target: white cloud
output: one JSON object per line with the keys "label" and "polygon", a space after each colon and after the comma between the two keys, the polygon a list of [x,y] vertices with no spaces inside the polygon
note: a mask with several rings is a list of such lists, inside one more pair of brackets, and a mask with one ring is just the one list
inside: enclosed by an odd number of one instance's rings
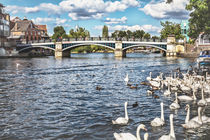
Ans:
{"label": "white cloud", "polygon": [[189,0],[174,0],[172,3],[168,4],[167,5],[166,0],[162,0],[160,3],[160,1],[156,2],[153,1],[149,3],[142,8],[138,8],[146,14],[158,19],[167,19],[171,18],[180,19],[184,19],[188,18],[188,13],[185,9],[186,4],[190,3],[189,2]]}
{"label": "white cloud", "polygon": [[63,0],[57,5],[50,3],[42,3],[38,6],[32,7],[9,6],[7,6],[8,12],[11,12],[12,14],[21,13],[33,13],[41,11],[45,11],[46,12],[50,15],[52,14],[57,15],[65,14],[67,13],[71,19],[75,20],[84,19],[84,20],[89,19],[97,19],[101,18],[108,13],[118,11],[123,11],[128,8],[131,7],[138,7],[140,4],[138,0],[119,0],[115,1],[95,0]]}
{"label": "white cloud", "polygon": [[62,26],[66,25],[64,26],[69,25],[65,23],[70,22],[70,20],[58,18],[54,19],[56,18],[44,18],[38,17],[34,19],[31,20],[36,24],[48,24],[49,22],[53,23],[57,26],[60,25],[64,25]]}
{"label": "white cloud", "polygon": [[36,19],[32,19],[32,20],[35,24],[39,24],[46,23],[54,21],[54,19],[52,18],[43,18],[37,17]]}
{"label": "white cloud", "polygon": [[55,5],[51,3],[41,3],[39,7],[39,9],[45,11],[50,15],[55,14],[55,15],[59,15],[63,13],[63,11],[62,7],[61,7],[57,5]]}
{"label": "white cloud", "polygon": [[[109,26],[108,24],[108,28],[110,32],[114,32],[116,30],[126,30],[124,31],[128,30],[133,31],[140,30],[144,30],[146,32],[155,33],[159,33],[161,30],[161,28],[156,26],[150,25],[145,25],[139,26],[141,25],[135,25],[131,26],[123,25]],[[102,30],[103,26],[99,25],[94,27],[96,28],[94,29],[101,30]]]}
{"label": "white cloud", "polygon": [[125,16],[121,18],[107,18],[103,21],[107,24],[117,24],[126,23],[127,19]]}
{"label": "white cloud", "polygon": [[56,23],[57,25],[61,25],[65,23],[66,23],[67,19],[64,19],[56,18]]}

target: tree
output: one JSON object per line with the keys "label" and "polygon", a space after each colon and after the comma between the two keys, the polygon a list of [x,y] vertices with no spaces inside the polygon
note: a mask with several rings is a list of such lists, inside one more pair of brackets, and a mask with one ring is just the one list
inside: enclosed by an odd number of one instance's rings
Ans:
{"label": "tree", "polygon": [[152,39],[159,39],[159,37],[157,36],[152,36]]}
{"label": "tree", "polygon": [[182,34],[181,36],[181,29],[180,24],[173,23],[168,21],[164,22],[166,23],[162,22],[161,23],[161,24],[163,27],[161,31],[161,39],[165,39],[170,35],[175,35],[175,38],[178,39],[184,38]]}
{"label": "tree", "polygon": [[73,30],[75,29],[70,29],[69,33],[69,37],[74,38],[78,38],[83,37],[81,38],[90,37],[90,35],[89,31],[84,28],[80,27],[76,29],[76,31]]}
{"label": "tree", "polygon": [[203,32],[206,34],[210,34],[210,1],[208,0],[190,0],[189,4],[186,7],[187,10],[191,11],[190,16],[189,23],[189,27],[190,27],[188,35],[193,39],[195,40],[199,35],[202,31]]}
{"label": "tree", "polygon": [[105,24],[102,31],[102,37],[107,38],[108,38],[108,28]]}
{"label": "tree", "polygon": [[132,38],[133,33],[129,30],[126,31],[127,38]]}
{"label": "tree", "polygon": [[143,37],[146,39],[150,39],[151,37],[149,33],[145,33]]}
{"label": "tree", "polygon": [[142,30],[136,30],[133,34],[135,38],[140,38],[141,40],[144,36],[145,32]]}
{"label": "tree", "polygon": [[61,26],[56,26],[54,29],[54,33],[52,37],[52,38],[57,40],[58,39],[62,38],[66,38],[69,36],[67,36],[65,31],[63,27]]}

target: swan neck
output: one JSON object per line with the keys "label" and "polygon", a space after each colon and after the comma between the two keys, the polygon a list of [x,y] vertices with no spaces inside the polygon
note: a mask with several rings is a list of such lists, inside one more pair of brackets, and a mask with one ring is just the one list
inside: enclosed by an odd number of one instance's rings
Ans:
{"label": "swan neck", "polygon": [[125,117],[128,121],[128,114],[127,109],[127,105],[125,105]]}
{"label": "swan neck", "polygon": [[196,100],[197,99],[195,95],[195,91],[193,89],[193,99]]}
{"label": "swan neck", "polygon": [[170,136],[175,137],[174,128],[173,122],[173,118],[170,117]]}
{"label": "swan neck", "polygon": [[187,111],[186,120],[185,118],[185,123],[186,125],[189,121],[190,117],[190,107],[188,107]]}
{"label": "swan neck", "polygon": [[163,104],[161,104],[161,120],[165,121],[164,120],[164,111]]}
{"label": "swan neck", "polygon": [[201,114],[201,107],[199,107],[198,110],[198,121],[202,123]]}
{"label": "swan neck", "polygon": [[142,128],[138,127],[136,132],[137,140],[141,140],[140,135],[140,129]]}
{"label": "swan neck", "polygon": [[202,100],[204,100],[204,90],[202,88]]}
{"label": "swan neck", "polygon": [[175,101],[178,105],[178,100],[177,93],[175,95]]}

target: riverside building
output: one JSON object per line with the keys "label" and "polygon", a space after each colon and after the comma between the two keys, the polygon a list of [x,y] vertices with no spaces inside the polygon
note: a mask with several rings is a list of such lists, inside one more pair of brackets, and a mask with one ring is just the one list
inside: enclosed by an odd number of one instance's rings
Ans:
{"label": "riverside building", "polygon": [[9,14],[5,13],[4,11],[4,7],[0,2],[0,48],[6,47],[5,46],[5,42],[7,41],[7,37],[11,36],[10,35],[10,18]]}

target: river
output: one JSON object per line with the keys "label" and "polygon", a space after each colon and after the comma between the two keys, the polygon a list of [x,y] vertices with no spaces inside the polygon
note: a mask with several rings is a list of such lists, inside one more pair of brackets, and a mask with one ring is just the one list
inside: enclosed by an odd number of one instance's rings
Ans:
{"label": "river", "polygon": [[[148,130],[150,140],[155,140],[164,134],[169,134],[169,114],[174,113],[174,123],[176,138],[179,140],[187,139],[188,140],[208,140],[210,133],[210,127],[189,132],[183,129],[180,124],[184,123],[186,111],[184,110],[186,103],[181,103],[181,109],[175,112],[170,110],[169,107],[175,96],[167,97],[162,96],[162,91],[158,91],[154,94],[160,95],[160,99],[155,99],[151,96],[148,96],[146,92],[149,87],[143,85],[139,85],[141,81],[145,81],[151,70],[154,78],[162,71],[164,75],[168,75],[172,72],[170,71],[180,67],[182,71],[186,71],[189,65],[194,65],[194,59],[184,58],[163,57],[158,54],[127,54],[127,58],[119,59],[114,58],[113,54],[93,53],[95,54],[72,54],[72,58],[55,59],[54,57],[36,58],[22,58],[0,59],[0,139],[10,140],[27,139],[42,139],[46,140],[50,139],[87,140],[114,140],[113,132],[129,132],[135,135],[137,126],[141,123],[145,124]],[[164,105],[166,125],[159,128],[152,128],[149,122],[156,117],[160,117],[160,102],[163,101]],[[113,125],[110,121],[124,115],[124,102],[128,100],[128,112],[130,120],[128,125],[123,126]],[[126,86],[124,80],[127,73],[132,84],[139,84],[138,89],[131,89]],[[191,102],[191,116],[197,116],[197,105]],[[134,109],[131,105],[137,101],[139,106]],[[210,117],[210,111],[208,107],[204,113]],[[95,89],[97,86],[102,88],[100,91]],[[141,131],[141,137],[146,132]],[[19,66],[15,65],[19,62]]]}

